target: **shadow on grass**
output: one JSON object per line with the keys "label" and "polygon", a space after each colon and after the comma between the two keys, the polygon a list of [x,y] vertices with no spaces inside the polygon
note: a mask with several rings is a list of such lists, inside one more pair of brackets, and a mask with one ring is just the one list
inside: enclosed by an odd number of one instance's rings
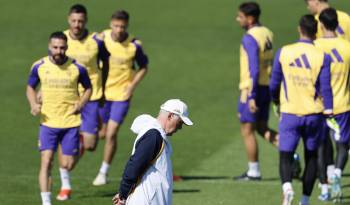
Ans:
{"label": "shadow on grass", "polygon": [[174,189],[173,192],[174,194],[185,193],[198,193],[201,191],[198,189]]}
{"label": "shadow on grass", "polygon": [[224,176],[181,176],[181,177],[184,181],[191,180],[217,180],[230,179],[230,177]]}

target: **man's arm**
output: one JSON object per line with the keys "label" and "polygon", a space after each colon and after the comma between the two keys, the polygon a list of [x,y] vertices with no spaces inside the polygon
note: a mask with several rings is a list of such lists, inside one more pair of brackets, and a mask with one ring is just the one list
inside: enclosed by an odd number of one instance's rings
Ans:
{"label": "man's arm", "polygon": [[251,35],[247,34],[243,37],[242,41],[242,45],[247,54],[248,58],[249,73],[253,83],[252,85],[251,92],[249,98],[250,99],[256,100],[257,91],[259,75],[259,46],[255,39],[251,36]]}
{"label": "man's arm", "polygon": [[126,199],[132,190],[136,186],[138,181],[149,167],[151,163],[160,152],[163,141],[162,137],[158,130],[154,129],[151,129],[144,134],[138,141],[135,147],[135,152],[130,158],[126,165],[123,175],[119,190],[119,199]]}
{"label": "man's arm", "polygon": [[330,72],[331,58],[329,55],[325,54],[323,65],[320,72],[319,76],[320,88],[320,92],[323,100],[324,108],[324,114],[329,115],[333,114],[333,95],[331,85],[331,74]]}
{"label": "man's arm", "polygon": [[136,47],[136,49],[135,60],[139,67],[139,69],[136,73],[131,83],[127,88],[126,93],[126,97],[129,99],[132,95],[138,84],[139,84],[146,74],[148,70],[148,58],[146,54],[144,52],[140,44],[137,40],[134,39],[133,42]]}
{"label": "man's arm", "polygon": [[31,114],[35,116],[39,114],[41,109],[41,104],[36,100],[38,99],[37,96],[35,88],[36,88],[40,81],[38,73],[38,69],[40,65],[39,63],[32,68],[27,84],[26,93],[27,99],[30,105],[31,109]]}
{"label": "man's arm", "polygon": [[281,49],[279,49],[276,54],[274,60],[271,77],[270,84],[270,92],[272,100],[275,104],[279,104],[280,90],[281,84],[283,77],[282,66],[281,68],[280,57]]}
{"label": "man's arm", "polygon": [[82,108],[89,100],[92,94],[92,87],[91,82],[86,69],[80,65],[75,63],[79,70],[79,74],[78,83],[81,83],[85,90],[84,91],[78,102],[76,102],[75,107],[72,113],[73,114],[79,113]]}

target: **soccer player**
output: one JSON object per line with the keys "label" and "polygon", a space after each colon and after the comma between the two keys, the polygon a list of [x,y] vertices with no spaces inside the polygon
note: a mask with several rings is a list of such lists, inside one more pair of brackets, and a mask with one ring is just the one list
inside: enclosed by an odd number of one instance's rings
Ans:
{"label": "soccer player", "polygon": [[[41,193],[42,205],[51,205],[51,171],[54,154],[59,144],[62,150],[61,163],[61,167],[69,171],[73,169],[75,163],[79,152],[79,127],[81,123],[81,117],[79,113],[89,99],[92,93],[91,84],[88,74],[85,68],[70,58],[66,56],[67,44],[67,38],[63,32],[55,32],[50,35],[48,48],[49,50],[49,56],[43,58],[33,64],[29,78],[26,93],[31,109],[31,113],[35,116],[41,113],[41,122],[39,136],[39,149],[41,153],[41,165],[39,175],[39,182]],[[42,104],[37,101],[37,94],[35,90],[39,83],[41,84]],[[80,97],[78,93],[78,83],[81,83],[85,90]]]}
{"label": "soccer player", "polygon": [[[350,16],[345,12],[337,10],[338,20],[339,24],[336,30],[337,35],[341,37],[350,41]],[[330,7],[328,0],[305,0],[307,4],[308,10],[309,10],[311,14],[315,15],[316,20],[319,21],[319,16],[321,12],[325,9]],[[320,24],[318,24],[318,31],[316,35],[318,39],[324,35],[322,30]]]}
{"label": "soccer player", "polygon": [[300,18],[298,30],[301,39],[298,42],[284,46],[276,53],[274,61],[270,85],[270,90],[273,102],[280,105],[281,115],[279,125],[279,135],[280,175],[282,183],[283,195],[283,205],[290,205],[294,196],[294,192],[292,186],[292,170],[293,154],[301,137],[304,141],[305,163],[305,168],[302,180],[303,184],[303,193],[300,204],[303,205],[309,205],[309,198],[312,192],[317,172],[317,151],[322,133],[322,128],[324,117],[322,113],[326,115],[331,115],[333,111],[333,103],[332,92],[330,84],[330,57],[314,46],[313,43],[317,30],[317,22],[312,15],[305,15]]}
{"label": "soccer player", "polygon": [[260,180],[261,176],[258,159],[258,147],[255,135],[255,130],[260,135],[273,144],[277,145],[276,132],[268,128],[268,120],[270,100],[269,93],[269,77],[272,65],[273,52],[272,47],[273,34],[269,29],[259,23],[259,17],[261,12],[258,4],[254,2],[248,2],[240,5],[237,18],[236,19],[242,28],[247,31],[241,42],[240,55],[240,81],[239,85],[240,93],[240,97],[238,105],[238,113],[241,125],[241,130],[248,157],[248,171],[240,176],[233,178],[237,180]]}
{"label": "soccer player", "polygon": [[[97,38],[97,33],[89,32],[86,27],[87,19],[87,10],[82,4],[75,4],[70,8],[68,18],[69,29],[64,32],[68,39],[68,48],[66,52],[67,56],[71,57],[86,68],[92,85],[92,94],[89,100],[81,110],[82,123],[80,127],[80,132],[82,136],[83,150],[94,151],[97,144],[97,134],[99,122],[98,117],[99,100],[101,99],[102,95],[101,70],[99,67],[99,61],[102,61],[104,52],[103,42]],[[71,188],[69,171],[63,168],[62,163],[59,156],[60,166],[61,190],[56,198],[59,200],[66,200],[70,198]],[[79,89],[80,93],[84,92],[82,87],[80,84]]]}
{"label": "soccer player", "polygon": [[[332,135],[336,142],[337,152],[336,156],[334,173],[330,180],[332,187],[332,197],[338,198],[342,196],[340,181],[342,172],[348,159],[348,154],[350,138],[350,133],[349,129],[350,125],[350,97],[348,79],[349,81],[350,57],[350,42],[338,37],[336,32],[338,27],[337,12],[334,8],[326,8],[320,14],[319,19],[323,36],[315,41],[315,45],[323,51],[330,55],[332,57],[331,68],[331,84],[333,93],[334,109],[334,122],[328,120],[327,124],[333,129]],[[320,199],[329,200],[330,196],[328,192],[328,187],[324,179]]]}
{"label": "soccer player", "polygon": [[[148,59],[142,49],[141,42],[128,33],[127,29],[129,21],[129,15],[126,11],[122,10],[121,11],[117,11],[112,15],[110,23],[110,29],[103,31],[101,35],[109,55],[108,65],[109,69],[104,92],[106,101],[104,105],[107,115],[104,121],[107,125],[105,140],[104,154],[103,161],[98,174],[92,184],[96,186],[107,184],[107,176],[110,165],[117,149],[117,133],[128,111],[132,95],[137,86],[146,74],[147,70]],[[139,69],[135,72],[135,63],[138,65]]]}

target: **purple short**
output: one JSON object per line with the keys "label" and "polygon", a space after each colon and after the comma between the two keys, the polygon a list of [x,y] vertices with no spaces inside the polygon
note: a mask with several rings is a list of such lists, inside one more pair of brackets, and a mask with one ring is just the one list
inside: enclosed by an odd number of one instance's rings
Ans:
{"label": "purple short", "polygon": [[90,101],[86,103],[86,104],[82,109],[81,113],[82,123],[80,127],[80,131],[90,133],[88,134],[96,135],[98,130],[99,118],[98,120],[99,110],[99,102],[97,101]]}
{"label": "purple short", "polygon": [[63,154],[66,155],[75,156],[73,155],[78,155],[79,151],[79,127],[67,128],[53,128],[42,125],[40,126],[39,141],[39,150],[42,151],[47,150],[51,150],[56,151],[59,143],[60,144],[61,144]]}
{"label": "purple short", "polygon": [[338,114],[334,116],[334,118],[338,124],[340,128],[340,137],[339,139],[335,139],[334,133],[330,128],[330,133],[333,138],[336,142],[345,143],[349,143],[350,141],[350,112],[346,112],[344,113]]}
{"label": "purple short", "polygon": [[279,151],[294,152],[299,142],[300,138],[303,138],[304,146],[307,150],[312,151],[316,150],[319,146],[324,130],[322,128],[324,124],[324,118],[322,114],[315,114],[303,116],[299,116],[285,113],[281,113],[281,116],[279,124]]}
{"label": "purple short", "polygon": [[107,123],[109,120],[113,120],[115,122],[119,124],[123,124],[122,123],[127,114],[129,109],[130,102],[129,100],[127,101],[105,101],[103,108],[99,110],[100,116],[103,122],[103,123]]}
{"label": "purple short", "polygon": [[258,86],[257,91],[256,106],[257,104],[258,110],[256,113],[251,113],[249,109],[248,102],[248,101],[244,103],[240,101],[241,97],[239,99],[238,106],[238,110],[240,121],[240,122],[244,123],[248,122],[253,123],[259,121],[268,121],[269,116],[270,96],[269,87],[267,86]]}

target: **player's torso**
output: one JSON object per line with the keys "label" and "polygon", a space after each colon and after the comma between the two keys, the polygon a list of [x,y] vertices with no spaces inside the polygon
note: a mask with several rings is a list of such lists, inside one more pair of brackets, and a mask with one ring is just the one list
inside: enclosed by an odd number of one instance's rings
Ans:
{"label": "player's torso", "polygon": [[320,97],[317,96],[316,85],[322,65],[323,67],[324,56],[323,52],[319,50],[310,42],[307,43],[303,42],[300,42],[285,46],[281,49],[280,58],[280,62],[282,67],[283,77],[282,87],[280,96],[281,106],[281,112],[299,115],[307,115],[322,112],[323,106]]}
{"label": "player's torso", "polygon": [[106,48],[110,55],[109,58],[109,70],[106,85],[105,95],[107,100],[118,101],[128,100],[124,96],[125,92],[124,91],[131,82],[133,78],[134,74],[134,61],[136,54],[136,50],[137,50],[136,46],[133,41],[133,37],[129,36],[124,42],[117,42],[112,39],[111,34],[111,30],[105,30],[104,33],[104,41]]}
{"label": "player's torso", "polygon": [[315,41],[315,45],[323,51],[331,56],[332,61],[331,64],[331,83],[333,95],[333,99],[334,109],[333,107],[334,114],[342,113],[350,110],[350,103],[349,82],[350,56],[350,42],[340,38],[320,38]]}
{"label": "player's torso", "polygon": [[[97,100],[101,98],[102,94],[102,80],[101,71],[98,65],[98,54],[99,50],[98,45],[94,37],[97,33],[89,33],[84,39],[80,40],[76,40],[71,37],[68,29],[63,33],[65,33],[68,38],[68,48],[66,52],[67,56],[71,57],[81,64],[87,69],[91,83],[93,88],[93,92],[90,100]],[[84,89],[80,84],[79,88],[79,92],[82,93]]]}
{"label": "player's torso", "polygon": [[[269,85],[269,82],[272,64],[273,54],[272,45],[273,39],[273,35],[271,31],[267,28],[263,26],[257,26],[248,30],[247,34],[252,36],[258,44],[259,48],[259,74],[258,85]],[[240,60],[241,70],[240,68],[241,76],[240,89],[247,87],[251,87],[251,81],[250,77],[249,68],[248,57],[246,51],[241,44],[240,53]]]}
{"label": "player's torso", "polygon": [[77,88],[78,86],[79,71],[77,66],[72,62],[72,59],[70,59],[64,64],[59,66],[51,62],[48,57],[42,58],[42,63],[38,70],[38,75],[40,80],[41,86],[42,99],[41,120],[42,124],[46,125],[50,127],[60,128],[73,127],[79,126],[80,122],[80,115],[73,115],[69,114],[74,110],[74,104],[78,101],[79,97]]}
{"label": "player's torso", "polygon": [[[338,36],[349,41],[350,41],[350,17],[347,13],[337,10],[337,13],[339,25],[336,31]],[[318,23],[318,27],[317,38],[321,38],[323,36],[323,32],[322,32],[320,23]],[[319,15],[315,15],[315,17],[319,22]]]}

